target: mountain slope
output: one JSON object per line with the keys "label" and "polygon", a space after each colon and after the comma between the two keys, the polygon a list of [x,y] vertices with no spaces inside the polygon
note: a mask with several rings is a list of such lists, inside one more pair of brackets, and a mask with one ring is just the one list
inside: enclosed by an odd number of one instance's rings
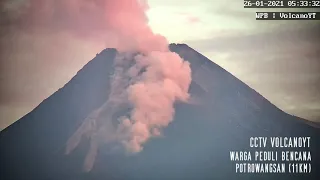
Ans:
{"label": "mountain slope", "polygon": [[[65,144],[68,139],[90,112],[100,106],[106,101],[110,87],[109,77],[113,74],[113,60],[117,52],[113,49],[106,49],[99,54],[82,69],[77,74],[72,80],[43,102],[31,112],[1,132],[0,137],[0,162],[1,168],[0,179],[43,179],[160,179],[249,179],[256,176],[263,179],[268,179],[279,176],[284,179],[314,178],[318,175],[315,167],[319,167],[319,130],[304,123],[298,118],[287,114],[280,110],[248,86],[214,63],[186,45],[182,44],[170,44],[170,50],[177,53],[191,63],[192,75],[193,80],[190,89],[190,93],[197,103],[193,104],[177,104],[174,121],[165,129],[163,138],[156,138],[145,144],[144,150],[135,156],[125,156],[120,153],[112,153],[108,151],[108,147],[101,148],[94,169],[89,174],[81,171],[84,156],[88,148],[88,142],[84,142],[69,156],[64,155]],[[229,151],[234,150],[249,150],[249,140],[250,136],[311,136],[311,144],[313,173],[299,176],[265,174],[261,175],[240,175],[235,173],[234,163],[230,162]]]}

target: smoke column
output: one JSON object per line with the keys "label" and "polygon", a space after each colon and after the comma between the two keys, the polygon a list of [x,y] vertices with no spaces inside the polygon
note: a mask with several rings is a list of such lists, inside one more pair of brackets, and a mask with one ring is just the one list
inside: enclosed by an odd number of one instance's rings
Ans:
{"label": "smoke column", "polygon": [[[84,135],[91,139],[91,145],[84,164],[84,168],[87,172],[92,169],[99,144],[103,143],[118,142],[123,145],[128,152],[134,153],[139,152],[143,149],[142,145],[154,136],[160,136],[162,128],[166,127],[173,119],[175,101],[187,102],[189,97],[188,91],[191,80],[191,70],[188,62],[184,61],[176,54],[169,51],[167,41],[163,36],[154,34],[148,25],[148,21],[145,12],[148,8],[146,1],[132,0],[30,0],[15,6],[20,10],[18,15],[13,16],[9,13],[5,14],[16,22],[14,28],[18,28],[30,33],[49,33],[60,31],[70,34],[77,38],[100,41],[103,39],[106,47],[116,48],[119,54],[115,61],[115,73],[112,79],[112,85],[108,100],[103,105],[88,116],[67,143],[66,154],[70,153],[79,143]],[[129,108],[131,113],[118,117],[119,126],[112,125],[114,113],[124,108]]]}

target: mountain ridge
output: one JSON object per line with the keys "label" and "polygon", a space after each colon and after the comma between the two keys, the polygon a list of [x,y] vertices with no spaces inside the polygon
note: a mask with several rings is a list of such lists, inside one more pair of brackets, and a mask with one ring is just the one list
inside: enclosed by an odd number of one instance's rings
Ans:
{"label": "mountain ridge", "polygon": [[[280,110],[287,114],[300,119],[305,123],[311,126],[315,127],[320,128],[320,124],[316,122],[311,121],[288,113],[284,111],[272,103],[266,98],[261,94],[254,89],[249,86],[245,83],[239,79],[231,73],[225,69],[209,59],[208,57],[204,56],[186,44],[182,43],[170,43],[168,48],[174,52],[175,52],[175,48],[178,47],[188,48],[189,50],[193,50],[196,54],[198,56],[202,56],[219,68],[229,74],[234,78],[235,78],[240,81],[244,84],[249,88],[257,93],[261,96],[267,101],[271,104],[273,105]],[[61,90],[79,74],[83,69],[83,68],[89,64],[91,60],[86,64],[71,78],[69,82],[68,82],[57,90],[52,95]],[[42,101],[33,109],[28,113],[13,123],[14,124],[25,116],[26,116],[39,107],[45,101],[51,97],[51,94],[50,96],[46,98]],[[96,55],[98,55],[104,52],[108,51],[110,51],[116,54],[117,50],[113,48],[106,48],[101,52]],[[209,64],[211,63],[204,62],[203,63]],[[7,128],[5,128],[0,131],[0,132],[5,129]],[[12,124],[8,126],[8,127],[12,125]]]}
{"label": "mountain ridge", "polygon": [[[81,171],[83,157],[88,147],[88,141],[82,142],[76,150],[68,156],[64,155],[65,145],[67,140],[91,112],[100,106],[107,100],[110,87],[108,78],[113,74],[113,60],[118,52],[114,49],[105,49],[79,71],[67,84],[41,103],[32,111],[12,125],[0,132],[1,159],[0,165],[6,169],[0,173],[0,179],[9,176],[13,179],[22,179],[26,177],[34,178],[39,176],[43,179],[68,179],[68,177],[83,179],[89,178],[102,179],[108,177],[112,179],[143,179],[157,176],[164,178],[160,173],[165,173],[168,179],[181,178],[185,175],[181,171],[192,177],[202,179],[216,177],[220,180],[222,177],[237,178],[227,157],[228,151],[237,148],[244,149],[249,147],[245,142],[249,136],[282,136],[286,135],[319,137],[319,132],[314,128],[300,121],[297,117],[287,114],[269,102],[265,98],[221,67],[185,44],[170,44],[170,50],[177,53],[191,64],[192,74],[192,82],[189,90],[191,95],[199,99],[201,105],[187,104],[177,104],[175,119],[168,127],[163,130],[164,138],[151,139],[145,146],[145,150],[135,156],[127,157],[117,154],[109,154],[105,151],[100,151],[98,161],[90,174],[84,175]],[[319,148],[316,140],[312,142],[316,145],[312,152],[317,152]],[[317,159],[320,155],[314,154],[313,158]],[[311,174],[311,178],[315,177],[316,173]],[[265,180],[271,177],[266,175]],[[316,165],[319,162],[313,161]],[[217,174],[212,174],[213,170]],[[246,179],[251,177],[242,177]]]}

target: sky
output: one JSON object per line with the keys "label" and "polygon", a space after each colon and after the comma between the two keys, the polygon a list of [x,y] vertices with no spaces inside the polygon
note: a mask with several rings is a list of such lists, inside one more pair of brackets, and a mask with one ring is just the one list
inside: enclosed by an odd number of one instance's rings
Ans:
{"label": "sky", "polygon": [[[250,86],[278,107],[288,113],[310,120],[320,122],[320,38],[317,34],[320,30],[319,21],[256,21],[254,12],[258,9],[244,9],[242,0],[148,0],[149,8],[147,13],[150,27],[157,33],[164,35],[170,42],[187,44],[219,65]],[[49,34],[29,34],[25,32],[12,32],[5,28],[9,24],[0,17],[0,71],[0,130],[6,127],[29,112],[45,99],[62,87],[89,61],[104,47],[100,44],[70,36],[62,31]],[[27,0],[12,0],[7,4],[0,2],[0,8],[13,9],[20,3]],[[285,11],[295,11],[293,8]],[[283,8],[276,11],[284,11]],[[312,8],[307,11],[314,11]]]}

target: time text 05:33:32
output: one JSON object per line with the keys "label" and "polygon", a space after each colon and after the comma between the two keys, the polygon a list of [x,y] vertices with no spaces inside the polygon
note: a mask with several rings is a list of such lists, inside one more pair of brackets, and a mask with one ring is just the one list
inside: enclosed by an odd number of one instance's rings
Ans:
{"label": "time text 05:33:32", "polygon": [[244,0],[244,8],[319,8],[320,6],[320,0]]}

